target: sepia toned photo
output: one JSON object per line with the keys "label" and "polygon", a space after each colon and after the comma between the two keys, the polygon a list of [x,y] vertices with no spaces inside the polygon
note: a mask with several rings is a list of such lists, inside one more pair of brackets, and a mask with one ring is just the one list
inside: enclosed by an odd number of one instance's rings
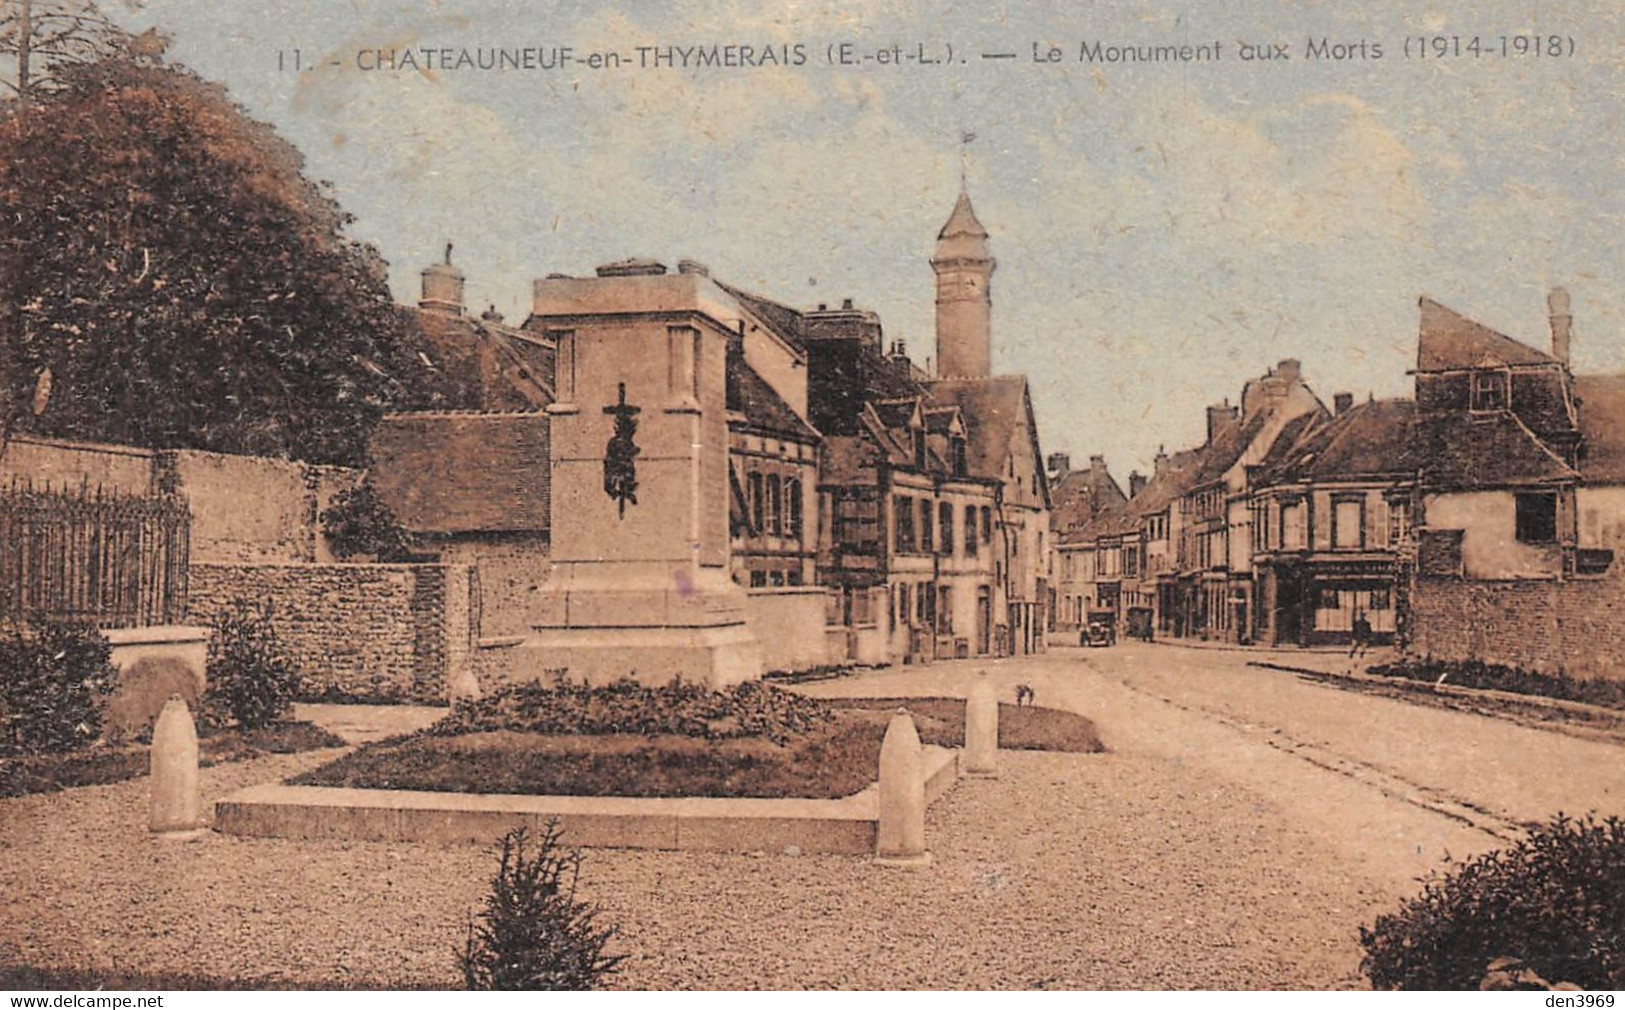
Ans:
{"label": "sepia toned photo", "polygon": [[1549,1007],[1608,1007],[1625,983],[1625,246],[1625,10],[1616,3],[1082,4],[792,0],[593,4],[571,0],[0,0],[0,985],[13,1007],[184,1007],[192,990],[1524,990]]}

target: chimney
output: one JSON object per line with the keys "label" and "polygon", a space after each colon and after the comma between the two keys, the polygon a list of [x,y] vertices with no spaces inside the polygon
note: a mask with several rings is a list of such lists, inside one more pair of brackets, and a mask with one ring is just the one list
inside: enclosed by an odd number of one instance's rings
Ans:
{"label": "chimney", "polygon": [[1160,445],[1158,451],[1154,459],[1154,465],[1153,474],[1160,474],[1167,466],[1169,462],[1169,458],[1165,451],[1165,447]]}
{"label": "chimney", "polygon": [[1138,496],[1143,490],[1148,482],[1148,478],[1137,470],[1129,472],[1129,497],[1132,499]]}
{"label": "chimney", "polygon": [[1091,455],[1089,459],[1090,463],[1090,470],[1097,473],[1105,471],[1106,467],[1105,458],[1101,455]]}
{"label": "chimney", "polygon": [[679,259],[678,266],[678,274],[689,274],[707,277],[711,274],[709,268],[704,264],[689,258]]}
{"label": "chimney", "polygon": [[1570,362],[1572,318],[1570,304],[1570,297],[1565,289],[1559,287],[1553,289],[1548,296],[1549,322],[1551,334],[1551,354],[1566,365]]}
{"label": "chimney", "polygon": [[462,315],[464,311],[464,274],[452,265],[453,243],[447,242],[443,262],[428,266],[421,273],[421,297],[418,304],[421,310],[456,316]]}
{"label": "chimney", "polygon": [[854,309],[854,302],[852,298],[844,298],[841,305],[842,310],[851,311]]}
{"label": "chimney", "polygon": [[594,271],[599,278],[610,278],[648,276],[661,276],[667,273],[667,267],[657,260],[649,258],[632,258],[598,266]]}
{"label": "chimney", "polygon": [[1049,455],[1047,461],[1047,467],[1050,474],[1058,476],[1064,475],[1071,471],[1069,454],[1056,452]]}
{"label": "chimney", "polygon": [[1230,406],[1227,400],[1220,405],[1212,405],[1207,408],[1207,442],[1211,444],[1217,435],[1237,419],[1237,408]]}
{"label": "chimney", "polygon": [[1295,381],[1301,376],[1301,363],[1299,359],[1283,359],[1276,365],[1275,374],[1288,383]]}
{"label": "chimney", "polygon": [[1334,414],[1341,415],[1351,409],[1353,402],[1353,397],[1351,392],[1338,392],[1333,396],[1334,408]]}

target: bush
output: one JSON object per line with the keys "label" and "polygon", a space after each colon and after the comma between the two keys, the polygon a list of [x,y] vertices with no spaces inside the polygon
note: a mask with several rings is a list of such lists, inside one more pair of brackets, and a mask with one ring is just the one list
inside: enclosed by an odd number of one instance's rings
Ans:
{"label": "bush", "polygon": [[526,850],[530,837],[522,826],[509,832],[500,842],[500,863],[482,912],[469,922],[467,938],[459,959],[468,990],[593,990],[617,970],[624,956],[605,954],[606,944],[619,934],[617,926],[600,927],[597,909],[577,899],[576,888],[581,860],[580,851],[560,844],[562,832],[556,820],[549,822],[534,854]]}
{"label": "bush", "polygon": [[0,757],[67,752],[84,746],[99,737],[101,721],[100,701],[116,686],[117,674],[109,662],[110,648],[105,639],[91,626],[45,625],[27,633],[17,627],[0,634]]}
{"label": "bush", "polygon": [[478,700],[460,703],[428,731],[433,735],[447,736],[504,730],[529,733],[571,735],[628,734],[649,735],[666,734],[713,739],[760,737],[781,745],[822,726],[832,718],[830,707],[820,701],[753,681],[720,691],[677,680],[654,688],[627,678],[598,688],[560,677],[554,687],[532,682],[506,686]]}
{"label": "bush", "polygon": [[247,729],[263,728],[287,714],[302,685],[299,671],[287,655],[272,623],[273,610],[269,603],[258,605],[244,598],[236,598],[215,618],[208,651],[208,689],[202,704],[204,720],[218,724],[228,719]]}
{"label": "bush", "polygon": [[330,507],[321,513],[320,520],[325,534],[335,555],[341,558],[372,556],[381,561],[399,560],[410,556],[412,546],[410,536],[389,507],[378,496],[370,480],[354,488],[337,493]]}
{"label": "bush", "polygon": [[1398,913],[1379,917],[1371,928],[1359,933],[1366,952],[1361,966],[1376,989],[1470,990],[1479,988],[1494,961],[1504,965],[1511,959],[1543,979],[1602,989],[1625,988],[1625,822],[1613,816],[1600,823],[1589,816],[1579,821],[1559,815],[1508,849],[1490,852],[1455,868],[1449,875],[1425,880],[1422,895],[1407,902]]}

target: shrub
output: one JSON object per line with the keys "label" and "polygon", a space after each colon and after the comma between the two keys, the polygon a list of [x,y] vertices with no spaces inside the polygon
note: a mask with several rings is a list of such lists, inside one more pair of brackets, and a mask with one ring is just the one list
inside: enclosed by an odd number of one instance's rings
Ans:
{"label": "shrub", "polygon": [[548,824],[534,853],[527,850],[530,837],[522,826],[507,833],[500,842],[500,863],[482,912],[469,922],[466,943],[458,959],[469,990],[594,990],[618,969],[625,956],[605,954],[606,944],[618,935],[618,926],[599,926],[597,909],[577,899],[576,889],[581,861],[580,851],[560,844],[562,832],[556,820]]}
{"label": "shrub", "polygon": [[17,627],[0,634],[0,757],[72,751],[96,740],[101,726],[100,701],[116,686],[117,676],[109,661],[110,647],[104,638],[92,627],[47,624],[27,633]]}
{"label": "shrub", "polygon": [[667,734],[714,739],[761,737],[781,745],[829,722],[831,709],[821,701],[752,681],[721,691],[679,681],[651,687],[627,678],[598,688],[560,677],[554,686],[532,683],[505,686],[478,700],[459,703],[452,713],[431,727],[430,734],[444,736],[504,730],[529,733],[571,735],[624,734],[654,735]]}
{"label": "shrub", "polygon": [[1376,665],[1367,670],[1371,675],[1399,679],[1444,683],[1462,687],[1496,690],[1586,703],[1608,708],[1625,709],[1625,683],[1602,678],[1576,679],[1565,672],[1539,673],[1515,667],[1475,660],[1457,661],[1440,661],[1429,658]]}
{"label": "shrub", "polygon": [[236,598],[215,619],[208,652],[208,689],[202,704],[204,719],[218,724],[228,718],[246,729],[263,728],[287,714],[302,684],[297,667],[288,656],[272,624],[273,609],[269,603],[258,605],[244,598]]}
{"label": "shrub", "polygon": [[334,554],[341,558],[372,556],[381,561],[401,559],[410,556],[412,544],[409,535],[387,504],[380,499],[370,480],[356,487],[339,492],[329,507],[321,513],[320,520]]}
{"label": "shrub", "polygon": [[1605,989],[1625,988],[1625,822],[1618,818],[1573,820],[1560,814],[1508,849],[1487,853],[1454,869],[1450,874],[1425,881],[1422,895],[1407,902],[1398,913],[1379,917],[1371,928],[1360,928],[1360,938],[1366,952],[1361,966],[1376,989],[1477,989],[1495,961],[1504,964],[1511,958],[1543,979]]}

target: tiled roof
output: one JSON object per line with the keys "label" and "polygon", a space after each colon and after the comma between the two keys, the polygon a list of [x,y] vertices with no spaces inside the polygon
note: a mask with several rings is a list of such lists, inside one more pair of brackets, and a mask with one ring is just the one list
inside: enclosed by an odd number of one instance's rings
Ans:
{"label": "tiled roof", "polygon": [[1477,367],[1487,359],[1507,365],[1554,364],[1557,360],[1545,353],[1489,328],[1427,297],[1420,298],[1420,322],[1416,371],[1423,372],[1470,368]]}
{"label": "tiled roof", "polygon": [[778,395],[776,391],[749,366],[742,354],[729,351],[726,362],[726,396],[728,408],[745,414],[747,427],[798,441],[814,442],[819,434],[809,425]]}
{"label": "tiled roof", "polygon": [[451,410],[458,409],[499,411],[544,407],[553,401],[554,349],[543,341],[511,327],[465,315],[402,307],[406,364],[418,370],[402,379],[413,406],[428,409]]}
{"label": "tiled roof", "polygon": [[379,495],[409,530],[424,533],[547,531],[550,523],[550,419],[542,413],[453,413],[388,414],[375,429],[370,446],[373,463],[371,475]]}
{"label": "tiled roof", "polygon": [[1025,375],[1005,375],[979,378],[938,379],[928,384],[930,402],[935,406],[959,406],[966,431],[968,471],[973,475],[990,478],[1002,478],[1006,461],[1014,450],[1013,439],[1024,422],[1027,409]]}
{"label": "tiled roof", "polygon": [[1580,469],[1585,481],[1601,483],[1625,483],[1625,376],[1575,376],[1575,391],[1580,402],[1579,417],[1583,441]]}
{"label": "tiled roof", "polygon": [[1429,413],[1417,415],[1413,451],[1422,468],[1422,480],[1427,486],[1462,490],[1560,482],[1577,478],[1577,473],[1513,415],[1505,411],[1467,416],[1456,413]]}
{"label": "tiled roof", "polygon": [[1066,472],[1051,486],[1051,528],[1062,532],[1083,527],[1104,511],[1126,506],[1128,499],[1107,468],[1091,468]]}
{"label": "tiled roof", "polygon": [[763,296],[714,280],[718,287],[734,297],[758,322],[788,344],[799,350],[805,350],[805,345],[801,335],[802,320],[800,311]]}
{"label": "tiled roof", "polygon": [[1290,422],[1264,462],[1259,483],[1287,483],[1301,480],[1351,478],[1414,474],[1417,470],[1412,433],[1416,405],[1410,399],[1390,399],[1359,404],[1332,418],[1310,413]]}

